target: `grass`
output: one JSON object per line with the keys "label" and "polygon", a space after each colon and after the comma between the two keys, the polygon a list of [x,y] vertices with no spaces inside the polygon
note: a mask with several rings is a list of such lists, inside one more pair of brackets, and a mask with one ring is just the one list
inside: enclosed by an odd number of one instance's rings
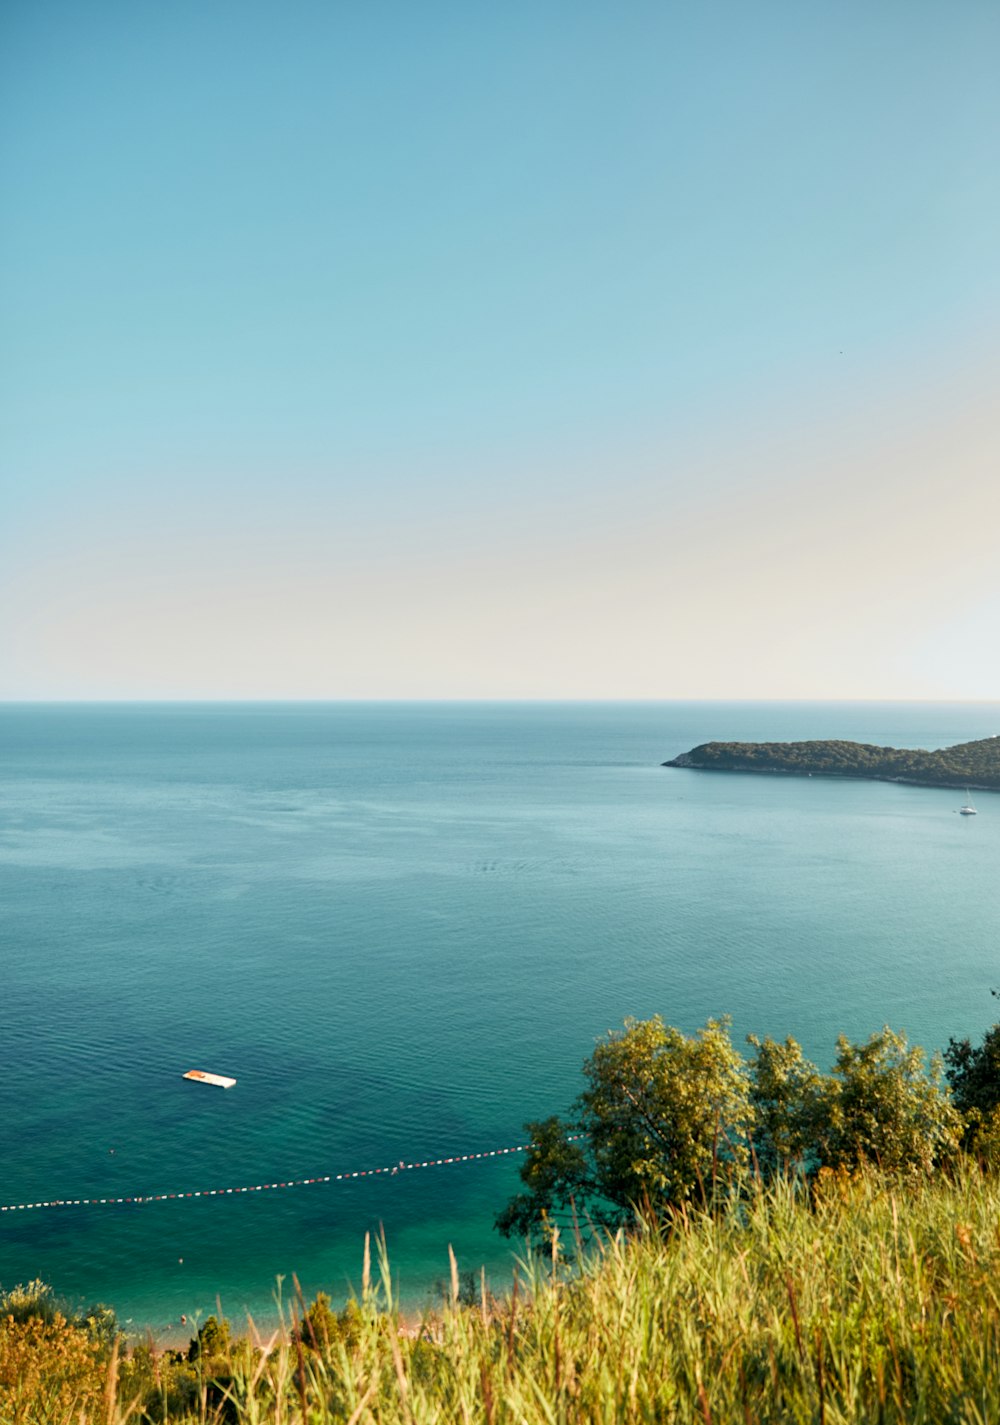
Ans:
{"label": "grass", "polygon": [[204,1349],[193,1361],[141,1347],[121,1351],[60,1317],[0,1320],[0,1425],[132,1425],[165,1419],[177,1425],[377,1425],[484,1422],[490,1425],[574,1425],[578,1422],[887,1422],[1000,1424],[1000,1178],[966,1164],[955,1178],[925,1177],[903,1183],[868,1173],[852,1177],[825,1173],[811,1195],[786,1184],[757,1189],[719,1214],[686,1213],[667,1230],[643,1230],[606,1240],[576,1261],[562,1252],[521,1262],[509,1296],[461,1305],[458,1274],[451,1260],[452,1301],[413,1330],[402,1325],[384,1250],[373,1276],[366,1266],[363,1297],[341,1314],[315,1303],[304,1326],[305,1304],[293,1296],[283,1331],[262,1340],[249,1322],[245,1336],[232,1340],[223,1329],[203,1332]]}

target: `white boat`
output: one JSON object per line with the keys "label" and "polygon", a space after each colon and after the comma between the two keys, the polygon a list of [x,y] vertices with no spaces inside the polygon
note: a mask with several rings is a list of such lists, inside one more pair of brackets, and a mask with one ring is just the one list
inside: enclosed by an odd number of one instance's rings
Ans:
{"label": "white boat", "polygon": [[977,815],[977,808],[975,807],[971,793],[967,787],[966,791],[967,799],[966,803],[958,809],[959,815],[966,816]]}
{"label": "white boat", "polygon": [[232,1087],[237,1083],[236,1079],[192,1068],[181,1076],[186,1079],[227,1089]]}

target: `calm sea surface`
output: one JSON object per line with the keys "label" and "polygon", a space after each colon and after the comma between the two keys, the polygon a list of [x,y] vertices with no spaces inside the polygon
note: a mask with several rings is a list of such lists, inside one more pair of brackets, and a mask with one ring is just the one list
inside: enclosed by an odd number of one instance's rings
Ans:
{"label": "calm sea surface", "polygon": [[[834,737],[930,748],[1000,732],[1000,705],[698,704],[0,706],[0,886],[2,890],[0,1201],[141,1194],[274,1182],[519,1143],[523,1120],[566,1108],[580,1087],[579,1065],[606,1029],[655,1012],[688,1031],[721,1012],[733,1015],[735,1033],[793,1033],[826,1065],[838,1031],[862,1037],[887,1021],[930,1048],[957,1034],[979,1035],[993,1018],[989,987],[1000,982],[1000,797],[981,794],[977,819],[956,816],[960,793],[868,783],[667,771],[658,764],[706,739],[774,740]],[[0,1284],[42,1277],[73,1298],[110,1301],[123,1319],[159,1328],[197,1311],[268,1314],[276,1275],[297,1272],[305,1290],[343,1295],[359,1279],[363,1233],[383,1223],[405,1299],[419,1304],[446,1273],[449,1241],[466,1268],[485,1264],[499,1285],[511,1259],[491,1220],[516,1185],[516,1160],[504,1159],[257,1195],[0,1214]],[[239,1078],[229,1093],[183,1082],[180,1072],[196,1065]]]}

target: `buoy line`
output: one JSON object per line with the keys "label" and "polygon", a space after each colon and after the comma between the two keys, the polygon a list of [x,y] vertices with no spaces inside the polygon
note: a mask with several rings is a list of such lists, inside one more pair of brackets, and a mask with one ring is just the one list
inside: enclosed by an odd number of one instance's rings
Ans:
{"label": "buoy line", "polygon": [[[240,1186],[162,1193],[67,1199],[0,1205],[0,1213],[5,1213],[64,1207],[88,1207],[100,1205],[129,1205],[261,1192],[381,1176],[395,1176],[403,1172],[489,1159],[526,1151],[532,1144],[519,1144],[512,1146],[421,1161],[401,1161],[393,1166],[314,1176],[300,1179]],[[570,1141],[585,1136],[581,1134],[569,1135]]]}

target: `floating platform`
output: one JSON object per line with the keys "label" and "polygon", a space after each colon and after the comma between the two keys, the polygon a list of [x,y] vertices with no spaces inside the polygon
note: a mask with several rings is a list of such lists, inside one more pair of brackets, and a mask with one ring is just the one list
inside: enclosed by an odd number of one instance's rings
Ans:
{"label": "floating platform", "polygon": [[192,1068],[181,1076],[186,1079],[227,1089],[236,1085],[237,1079],[207,1072]]}

